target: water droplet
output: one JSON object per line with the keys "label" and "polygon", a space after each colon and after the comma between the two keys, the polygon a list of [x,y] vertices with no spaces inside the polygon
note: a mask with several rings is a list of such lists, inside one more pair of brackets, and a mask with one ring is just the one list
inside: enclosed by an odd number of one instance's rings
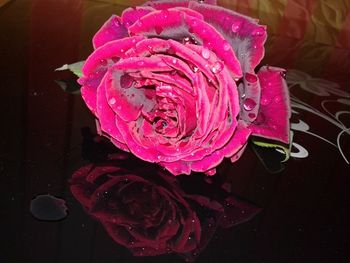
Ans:
{"label": "water droplet", "polygon": [[276,96],[274,99],[275,104],[276,103],[280,103],[282,99],[281,96]]}
{"label": "water droplet", "polygon": [[218,61],[213,65],[212,69],[211,69],[214,74],[220,73],[223,69],[224,67],[223,63],[220,61]]}
{"label": "water droplet", "polygon": [[247,73],[245,73],[245,78],[248,82],[253,83],[255,83],[257,81],[257,77],[253,74]]}
{"label": "water droplet", "polygon": [[253,99],[249,98],[248,98],[244,100],[243,106],[245,110],[250,111],[255,108],[256,104],[256,103]]}
{"label": "water droplet", "polygon": [[281,71],[280,74],[282,78],[286,79],[286,71]]}
{"label": "water droplet", "polygon": [[203,48],[201,53],[203,58],[205,59],[209,59],[210,57],[210,52],[207,48]]}
{"label": "water droplet", "polygon": [[261,105],[265,106],[269,104],[270,104],[270,100],[266,98],[262,98],[260,102]]}
{"label": "water droplet", "polygon": [[193,72],[196,72],[194,73],[198,72],[199,68],[198,70],[198,67],[193,67]]}
{"label": "water droplet", "polygon": [[264,35],[265,31],[266,30],[262,27],[258,27],[260,28],[256,28],[252,33],[252,36],[260,36]]}
{"label": "water droplet", "polygon": [[177,63],[177,59],[175,58],[173,58],[172,61],[173,64],[176,64]]}
{"label": "water droplet", "polygon": [[248,117],[253,119],[257,116],[253,113],[250,113],[249,112]]}
{"label": "water droplet", "polygon": [[162,33],[163,29],[163,28],[159,26],[155,26],[155,31],[157,35],[160,35]]}
{"label": "water droplet", "polygon": [[129,74],[125,74],[120,77],[120,82],[121,88],[126,89],[131,87],[133,83],[133,79]]}
{"label": "water droplet", "polygon": [[117,106],[117,110],[121,110],[121,106]]}
{"label": "water droplet", "polygon": [[100,62],[101,65],[103,66],[107,65],[107,60],[105,59],[101,59]]}
{"label": "water droplet", "polygon": [[143,61],[139,61],[137,64],[140,66],[143,66],[144,64],[144,62]]}
{"label": "water droplet", "polygon": [[138,28],[139,27],[142,27],[143,26],[143,22],[139,20],[137,23]]}
{"label": "water droplet", "polygon": [[183,37],[183,44],[188,44],[190,42],[190,38],[189,37],[185,37],[184,39]]}
{"label": "water droplet", "polygon": [[233,22],[233,23],[231,27],[232,32],[236,33],[240,30],[242,22],[240,21],[237,21]]}
{"label": "water droplet", "polygon": [[116,103],[116,99],[115,98],[111,98],[109,101],[109,104],[112,105]]}
{"label": "water droplet", "polygon": [[223,46],[224,51],[229,51],[231,46],[229,43],[225,42]]}

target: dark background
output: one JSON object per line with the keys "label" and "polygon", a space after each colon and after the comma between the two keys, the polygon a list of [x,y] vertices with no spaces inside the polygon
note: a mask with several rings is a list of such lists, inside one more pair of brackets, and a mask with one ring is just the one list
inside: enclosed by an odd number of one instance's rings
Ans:
{"label": "dark background", "polygon": [[[79,95],[66,93],[53,80],[71,78],[71,74],[54,72],[54,69],[64,64],[83,60],[92,51],[91,36],[112,13],[120,14],[125,7],[137,3],[132,1],[111,5],[110,1],[46,0],[20,1],[10,1],[0,8],[0,88],[1,100],[0,175],[1,229],[0,262],[40,263],[45,262],[65,263],[76,262],[181,262],[180,258],[174,255],[151,258],[135,258],[124,248],[114,243],[101,226],[87,215],[69,192],[67,181],[75,170],[88,162],[82,158],[81,145],[83,141],[80,128],[89,127],[94,131],[94,120]],[[249,147],[236,165],[223,169],[229,175],[234,193],[262,207],[263,211],[252,220],[237,227],[217,232],[207,247],[199,257],[197,262],[350,262],[349,224],[350,216],[350,171],[349,167],[335,148],[310,135],[296,132],[296,140],[309,150],[309,157],[304,159],[291,158],[281,173],[269,174]],[[348,32],[347,19],[332,43],[308,36],[312,19],[302,16],[305,20],[296,19],[294,24],[290,19],[286,10],[285,17],[277,21],[281,26],[273,27],[267,43],[266,57],[262,63],[289,68],[296,68],[317,77],[337,82],[344,91],[350,92],[349,69],[350,46],[342,45],[344,32]],[[69,215],[65,220],[54,223],[38,221],[29,212],[30,201],[38,194],[49,194],[65,199],[69,208]],[[313,114],[302,112],[297,117],[303,117],[316,133],[328,138],[334,142],[339,131]],[[321,102],[319,97],[299,89],[295,89],[297,95],[316,108]],[[236,5],[222,1],[225,6],[236,10]],[[248,7],[243,5],[239,11],[251,14]],[[345,151],[349,152],[349,140],[347,136]],[[320,8],[318,3],[314,0],[315,9]],[[339,11],[342,18],[344,10]]]}

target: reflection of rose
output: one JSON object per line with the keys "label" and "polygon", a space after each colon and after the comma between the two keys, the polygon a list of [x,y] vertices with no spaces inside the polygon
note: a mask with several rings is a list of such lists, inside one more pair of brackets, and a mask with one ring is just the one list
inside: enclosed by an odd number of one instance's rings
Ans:
{"label": "reflection of rose", "polygon": [[193,258],[204,248],[214,233],[217,226],[228,227],[246,221],[258,212],[257,208],[230,197],[222,204],[201,195],[187,194],[180,188],[175,178],[155,170],[143,169],[143,173],[133,172],[110,164],[108,165],[88,165],[75,172],[71,180],[71,192],[93,217],[100,221],[114,241],[126,247],[136,256],[152,256],[167,253],[176,253],[188,259]]}
{"label": "reflection of rose", "polygon": [[195,212],[192,211],[187,201],[183,198],[179,189],[169,189],[169,182],[163,181],[158,185],[140,176],[135,175],[116,167],[95,167],[91,165],[81,169],[75,173],[72,179],[72,192],[77,199],[83,204],[90,213],[100,220],[112,238],[118,243],[127,247],[136,255],[156,255],[170,252],[185,253],[194,250],[199,242],[201,233],[200,223]]}
{"label": "reflection of rose", "polygon": [[102,132],[119,148],[131,152],[143,160],[158,163],[175,175],[195,171],[214,174],[216,166],[226,157],[235,161],[241,156],[250,134],[288,142],[289,130],[288,122],[289,112],[286,88],[281,69],[264,67],[256,74],[254,70],[263,57],[266,37],[266,28],[257,24],[255,20],[214,5],[215,0],[202,2],[179,0],[181,1],[158,1],[150,2],[143,6],[125,9],[121,17],[112,16],[95,35],[93,41],[95,50],[88,58],[83,68],[83,77],[78,81],[83,85],[82,94],[86,103],[98,119]]}

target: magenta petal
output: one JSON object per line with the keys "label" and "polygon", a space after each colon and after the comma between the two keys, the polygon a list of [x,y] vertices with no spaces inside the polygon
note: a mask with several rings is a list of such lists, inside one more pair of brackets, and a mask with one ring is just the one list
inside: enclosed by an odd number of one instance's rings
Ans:
{"label": "magenta petal", "polygon": [[101,83],[97,90],[97,109],[96,116],[99,120],[99,122],[101,130],[113,138],[116,142],[115,144],[122,145],[121,149],[127,149],[119,130],[116,126],[115,121],[115,114],[108,104],[106,97],[105,80],[107,78],[104,78]]}
{"label": "magenta petal", "polygon": [[256,20],[253,19],[222,7],[211,5],[201,4],[191,0],[189,7],[203,14],[205,21],[214,26],[225,38],[235,51],[237,57],[241,64],[242,72],[254,72],[254,68],[259,64],[264,55],[264,44],[266,40],[266,27],[257,24]]}
{"label": "magenta petal", "polygon": [[286,72],[280,68],[269,67],[262,67],[258,73],[258,77],[261,85],[261,96],[259,113],[256,119],[249,127],[254,135],[266,138],[280,141],[285,143],[289,143],[289,136],[290,128],[289,119],[291,115],[290,108],[290,103],[288,90],[286,82],[282,75]]}
{"label": "magenta petal", "polygon": [[[106,69],[106,65],[102,65],[108,63],[108,59],[118,59],[122,57],[125,57],[124,53],[128,50],[136,46],[136,44],[145,37],[139,36],[134,37],[130,37],[122,39],[112,41],[97,49],[90,55],[84,64],[82,71],[85,77],[89,77],[88,75],[98,70],[99,71]],[[80,83],[83,80],[79,80]]]}
{"label": "magenta petal", "polygon": [[191,170],[200,172],[207,171],[212,169],[221,163],[224,157],[229,158],[239,151],[246,143],[250,134],[250,130],[245,127],[243,123],[239,123],[239,124],[234,134],[229,142],[222,148],[217,150],[210,155],[206,156],[201,160],[192,162],[191,166]]}
{"label": "magenta petal", "polygon": [[164,10],[175,7],[187,7],[189,3],[189,1],[187,0],[170,0],[172,1],[166,0],[152,0],[154,1],[149,1],[144,4],[146,6],[150,6],[158,10]]}
{"label": "magenta petal", "polygon": [[121,22],[121,18],[115,15],[112,15],[99,30],[95,35],[93,38],[93,45],[95,49],[105,44],[106,43],[111,41],[128,37],[128,33],[127,29]]}
{"label": "magenta petal", "polygon": [[81,93],[82,97],[86,104],[90,111],[91,110],[96,116],[96,88],[94,87],[87,86],[83,86],[81,89]]}
{"label": "magenta petal", "polygon": [[141,7],[131,7],[124,10],[121,16],[121,20],[123,24],[127,27],[133,24],[142,17],[155,10],[155,9],[149,6],[145,6]]}
{"label": "magenta petal", "polygon": [[[167,9],[175,7],[179,7],[179,6],[183,7],[187,7],[189,4],[189,0],[153,0],[152,2],[152,0],[147,2],[143,5],[151,6],[156,9],[161,10]],[[208,4],[215,5],[217,4],[217,0],[204,0],[203,3]]]}

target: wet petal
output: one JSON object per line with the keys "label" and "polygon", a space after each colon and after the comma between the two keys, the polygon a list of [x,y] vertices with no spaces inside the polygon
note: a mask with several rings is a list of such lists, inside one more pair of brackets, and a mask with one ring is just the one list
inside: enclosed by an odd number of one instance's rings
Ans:
{"label": "wet petal", "polygon": [[240,62],[241,66],[243,72],[254,72],[254,68],[259,64],[264,55],[264,44],[266,40],[266,27],[257,24],[256,20],[222,7],[197,3],[197,2],[191,0],[189,7],[203,14],[205,21],[214,26],[225,38],[234,50],[237,57]]}
{"label": "wet petal", "polygon": [[115,40],[124,38],[129,36],[128,33],[127,29],[121,22],[121,18],[115,15],[112,15],[99,30],[94,36],[93,39],[93,45],[95,49],[103,45],[108,42]]}
{"label": "wet petal", "polygon": [[145,6],[141,7],[137,6],[139,7],[131,7],[124,10],[121,16],[121,22],[127,27],[128,27],[133,24],[142,17],[155,10],[155,9],[149,6]]}
{"label": "wet petal", "polygon": [[280,141],[285,143],[289,143],[289,134],[290,128],[289,123],[289,119],[291,115],[288,89],[284,78],[283,77],[285,71],[280,68],[268,67],[264,67],[257,73],[260,82],[261,88],[260,110],[256,119],[249,127],[254,135],[266,138]]}

